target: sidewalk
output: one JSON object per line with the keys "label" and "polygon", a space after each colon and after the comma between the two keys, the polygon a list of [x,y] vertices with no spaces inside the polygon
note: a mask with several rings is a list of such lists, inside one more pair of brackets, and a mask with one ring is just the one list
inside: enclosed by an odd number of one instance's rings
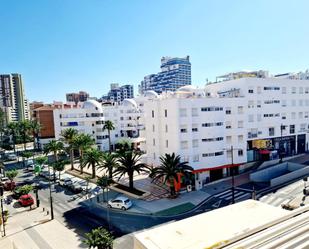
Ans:
{"label": "sidewalk", "polygon": [[25,209],[23,212],[16,213],[11,218],[10,216],[6,224],[6,237],[1,239],[0,240],[0,244],[1,246],[2,240],[8,243],[8,239],[14,245],[13,249],[30,249],[28,248],[37,249],[53,249],[64,248],[69,249],[84,248],[88,247],[82,243],[83,238],[79,236],[75,233],[56,220],[49,221],[49,216],[46,216],[46,212],[44,212],[40,209],[35,209],[30,211]]}

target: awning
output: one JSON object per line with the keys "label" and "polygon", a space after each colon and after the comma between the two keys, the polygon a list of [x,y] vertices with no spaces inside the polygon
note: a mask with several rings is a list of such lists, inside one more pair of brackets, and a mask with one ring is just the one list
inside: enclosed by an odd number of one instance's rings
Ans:
{"label": "awning", "polygon": [[259,153],[262,154],[269,154],[271,152],[268,150],[260,150]]}

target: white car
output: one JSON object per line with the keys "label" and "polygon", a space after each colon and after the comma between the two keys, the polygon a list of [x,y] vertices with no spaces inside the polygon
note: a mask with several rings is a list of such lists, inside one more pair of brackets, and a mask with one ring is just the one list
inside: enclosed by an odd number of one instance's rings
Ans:
{"label": "white car", "polygon": [[132,202],[127,197],[121,196],[120,197],[116,197],[116,198],[109,201],[108,200],[108,204],[107,207],[110,208],[116,208],[120,209],[125,210],[129,209],[132,205]]}
{"label": "white car", "polygon": [[17,155],[15,154],[8,154],[7,157],[8,160],[11,161],[17,160]]}

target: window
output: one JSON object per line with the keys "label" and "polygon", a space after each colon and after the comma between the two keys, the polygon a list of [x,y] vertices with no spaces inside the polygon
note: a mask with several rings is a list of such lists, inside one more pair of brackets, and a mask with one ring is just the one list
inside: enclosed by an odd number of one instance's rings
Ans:
{"label": "window", "polygon": [[295,94],[296,92],[296,87],[292,87],[292,94]]}
{"label": "window", "polygon": [[261,94],[261,87],[259,85],[257,88],[257,93],[260,94]]}
{"label": "window", "polygon": [[308,118],[308,112],[305,112],[304,117],[304,118]]}
{"label": "window", "polygon": [[282,113],[281,115],[282,119],[286,119],[286,113]]}
{"label": "window", "polygon": [[231,109],[232,108],[228,107],[226,109],[226,114],[229,115],[231,114]]}
{"label": "window", "polygon": [[228,121],[226,123],[226,129],[231,129],[232,128],[231,123],[232,122]]}
{"label": "window", "polygon": [[218,122],[214,123],[202,123],[202,127],[209,127],[218,126],[222,126],[223,124],[223,122]]}
{"label": "window", "polygon": [[152,118],[154,118],[154,110],[152,110]]}
{"label": "window", "polygon": [[243,123],[245,122],[241,121],[238,121],[238,128],[243,128]]}
{"label": "window", "polygon": [[167,117],[167,109],[165,109],[165,113],[164,111],[165,114],[165,117]]}
{"label": "window", "polygon": [[209,142],[222,141],[223,139],[223,137],[217,137],[213,138],[208,138],[202,139],[202,142]]}
{"label": "window", "polygon": [[180,143],[181,146],[181,149],[188,149],[188,141],[181,141],[181,145]]}
{"label": "window", "polygon": [[194,117],[198,116],[198,109],[197,108],[193,108],[191,109],[192,113],[192,117]]}
{"label": "window", "polygon": [[290,134],[294,134],[295,132],[295,125],[290,125]]}
{"label": "window", "polygon": [[153,146],[155,146],[155,138],[153,138]]}
{"label": "window", "polygon": [[214,106],[210,107],[203,107],[202,106],[201,111],[205,112],[214,111],[222,111],[223,109],[223,107],[217,107]]}
{"label": "window", "polygon": [[296,119],[296,113],[294,112],[292,112],[291,117],[292,119]]}
{"label": "window", "polygon": [[302,119],[303,117],[303,112],[299,112],[299,117],[297,118]]}
{"label": "window", "polygon": [[254,101],[253,100],[249,100],[248,103],[248,108],[254,108]]}
{"label": "window", "polygon": [[282,87],[282,94],[286,94],[286,87]]}
{"label": "window", "polygon": [[185,128],[181,128],[180,131],[182,133],[187,133],[187,129]]}
{"label": "window", "polygon": [[260,122],[261,120],[261,114],[257,114],[257,121]]}
{"label": "window", "polygon": [[166,148],[168,148],[168,140],[166,140],[166,144],[165,142],[166,145]]}
{"label": "window", "polygon": [[243,156],[243,150],[239,149],[241,150],[238,150],[238,156]]}
{"label": "window", "polygon": [[282,100],[281,102],[281,106],[284,107],[286,107],[287,103],[286,105],[286,100]]}
{"label": "window", "polygon": [[280,90],[280,87],[276,87],[273,86],[269,87],[264,87],[264,90]]}
{"label": "window", "polygon": [[165,131],[167,134],[168,130],[168,125],[165,125]]}
{"label": "window", "polygon": [[249,87],[248,92],[248,93],[252,93],[250,94],[254,93],[253,87]]}
{"label": "window", "polygon": [[296,100],[292,100],[291,103],[292,106],[296,106]]}
{"label": "window", "polygon": [[248,122],[254,122],[254,116],[255,115],[252,114],[248,115]]}
{"label": "window", "polygon": [[275,128],[274,127],[270,127],[269,130],[269,136],[274,136],[275,134]]}
{"label": "window", "polygon": [[299,106],[303,106],[303,100],[299,100]]}
{"label": "window", "polygon": [[219,152],[209,153],[204,153],[203,152],[202,157],[210,157],[223,155],[225,153],[222,151],[217,151]]}
{"label": "window", "polygon": [[309,92],[309,87],[306,87],[305,89],[305,93],[308,94]]}
{"label": "window", "polygon": [[155,132],[155,125],[152,125],[152,131]]}
{"label": "window", "polygon": [[192,139],[192,146],[193,148],[197,148],[198,146],[198,139],[194,139],[193,141]]}
{"label": "window", "polygon": [[187,115],[187,109],[183,108],[181,108],[180,111],[180,117],[186,117]]}
{"label": "window", "polygon": [[303,94],[303,87],[299,87],[299,94]]}

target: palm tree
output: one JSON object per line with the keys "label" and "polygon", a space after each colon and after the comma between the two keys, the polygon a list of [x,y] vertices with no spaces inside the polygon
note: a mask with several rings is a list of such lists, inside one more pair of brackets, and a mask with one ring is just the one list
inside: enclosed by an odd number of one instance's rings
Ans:
{"label": "palm tree", "polygon": [[36,120],[31,120],[29,124],[29,128],[32,134],[34,139],[33,144],[33,146],[34,150],[38,148],[38,142],[39,144],[38,137],[38,136],[42,128],[42,125]]}
{"label": "palm tree", "polygon": [[91,165],[92,171],[92,178],[95,178],[96,176],[96,166],[100,165],[102,163],[103,159],[103,153],[97,149],[93,148],[89,148],[91,149],[86,150],[82,161],[82,168],[86,166],[89,168]]}
{"label": "palm tree", "polygon": [[26,145],[29,131],[30,129],[30,122],[27,120],[23,120],[25,121],[18,122],[18,127],[20,134],[21,135],[24,146],[24,150],[26,151],[27,149]]}
{"label": "palm tree", "polygon": [[76,129],[72,128],[67,128],[61,132],[61,138],[65,143],[69,145],[70,154],[71,170],[74,170],[74,140],[78,133],[78,131]]}
{"label": "palm tree", "polygon": [[64,146],[62,142],[61,141],[51,140],[50,142],[45,145],[44,150],[44,152],[47,156],[51,151],[54,155],[54,161],[57,162],[58,162],[58,153],[64,149]]}
{"label": "palm tree", "polygon": [[73,139],[73,146],[79,150],[80,158],[80,171],[81,175],[83,173],[83,169],[82,165],[83,155],[84,151],[88,149],[93,145],[94,145],[94,139],[88,134],[81,133],[81,134],[76,135]]}
{"label": "palm tree", "polygon": [[107,122],[106,120],[103,126],[103,131],[106,130],[108,131],[109,145],[109,152],[111,153],[111,130],[114,130],[115,128],[113,122],[111,120],[107,120]]}
{"label": "palm tree", "polygon": [[113,174],[113,170],[118,167],[117,159],[116,154],[104,153],[103,152],[102,160],[103,158],[102,164],[98,166],[98,169],[106,169],[108,172],[108,177],[112,182]]}
{"label": "palm tree", "polygon": [[174,181],[178,182],[178,175],[181,174],[186,174],[184,175],[191,173],[193,169],[192,167],[188,165],[188,162],[181,162],[181,159],[179,155],[176,156],[175,153],[170,154],[165,154],[165,156],[161,157],[160,158],[161,164],[159,167],[153,168],[151,174],[150,172],[150,177],[152,177],[154,181],[156,179],[164,178],[164,182],[165,184],[168,180],[170,186],[171,196],[175,196],[175,192]]}
{"label": "palm tree", "polygon": [[107,249],[112,249],[113,243],[113,237],[110,233],[109,231],[102,227],[97,227],[99,228],[92,229],[90,233],[86,233],[86,240],[82,241],[87,245],[88,245],[88,248]]}
{"label": "palm tree", "polygon": [[10,122],[7,126],[7,128],[9,135],[13,136],[12,137],[14,152],[15,154],[16,152],[16,140],[19,129],[18,128],[18,123],[14,122]]}
{"label": "palm tree", "polygon": [[119,175],[119,179],[126,174],[128,174],[129,180],[129,187],[132,191],[134,189],[133,184],[133,176],[135,171],[139,174],[142,172],[147,172],[149,171],[149,167],[145,164],[140,162],[141,156],[142,155],[133,150],[130,150],[123,153],[119,154],[118,155],[118,166],[115,170],[114,173],[115,175]]}
{"label": "palm tree", "polygon": [[[106,188],[108,188],[108,187],[112,182],[110,178],[109,178],[105,175],[101,176],[103,177],[99,177],[96,183],[98,186],[102,188],[103,194],[103,203],[105,200],[105,195],[104,197],[105,189]],[[107,190],[107,202],[108,200],[108,189]]]}

